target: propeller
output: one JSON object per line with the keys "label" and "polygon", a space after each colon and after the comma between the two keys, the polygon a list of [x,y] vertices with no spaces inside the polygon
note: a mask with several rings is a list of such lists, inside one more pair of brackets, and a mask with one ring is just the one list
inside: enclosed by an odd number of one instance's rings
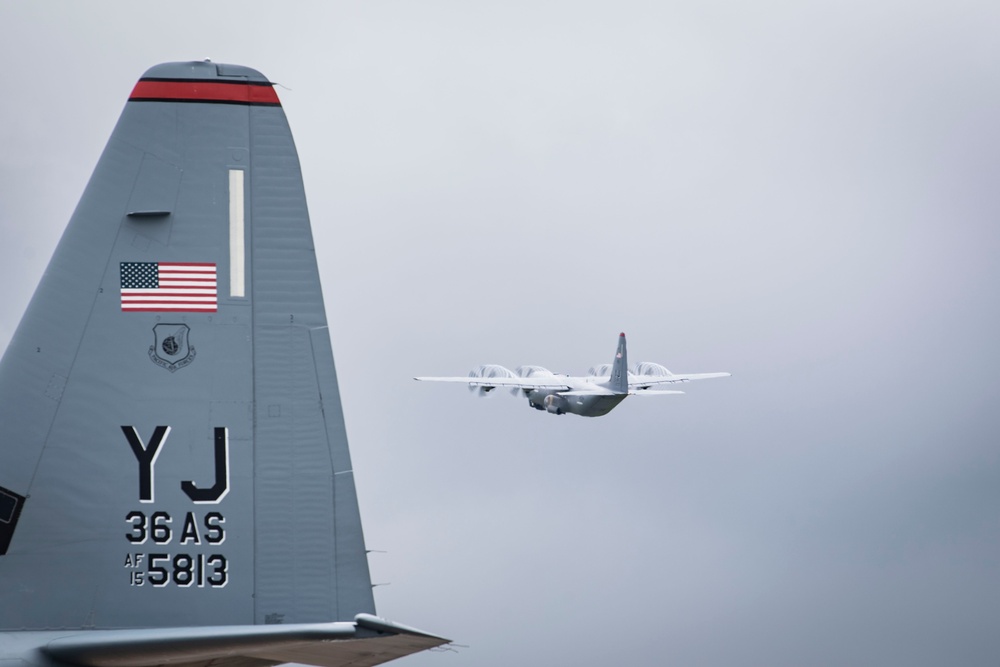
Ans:
{"label": "propeller", "polygon": [[592,367],[588,370],[588,375],[598,377],[606,377],[610,376],[611,372],[611,364],[603,363],[605,364],[599,364]]}
{"label": "propeller", "polygon": [[664,377],[673,375],[674,374],[662,365],[654,362],[638,362],[631,367],[630,371],[633,375],[642,376],[649,376]]}

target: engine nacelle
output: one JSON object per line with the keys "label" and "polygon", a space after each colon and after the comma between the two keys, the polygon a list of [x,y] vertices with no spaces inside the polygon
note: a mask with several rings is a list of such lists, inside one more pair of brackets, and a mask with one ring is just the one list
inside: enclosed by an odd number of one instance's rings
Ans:
{"label": "engine nacelle", "polygon": [[[523,378],[536,377],[554,377],[555,374],[543,367],[532,365],[521,365],[516,370],[516,375]],[[523,392],[526,396],[532,391],[529,389],[512,388],[510,394],[516,396]],[[540,410],[544,408],[532,402],[532,406]]]}
{"label": "engine nacelle", "polygon": [[[477,379],[484,378],[513,378],[517,377],[512,371],[502,366],[493,364],[481,365],[469,372],[469,377]],[[487,385],[485,386],[469,386],[470,391],[481,397],[486,395],[496,387]]]}

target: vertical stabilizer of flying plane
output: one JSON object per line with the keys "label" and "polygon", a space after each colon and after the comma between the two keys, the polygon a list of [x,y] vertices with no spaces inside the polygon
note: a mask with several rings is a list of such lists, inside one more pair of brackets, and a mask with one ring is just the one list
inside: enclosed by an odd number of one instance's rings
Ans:
{"label": "vertical stabilizer of flying plane", "polygon": [[621,394],[629,394],[626,337],[624,333],[620,333],[615,357],[612,363],[609,382],[609,388],[616,393]]}
{"label": "vertical stabilizer of flying plane", "polygon": [[[148,71],[136,86],[0,365],[0,630],[142,628],[316,624],[341,620],[359,633],[374,606],[354,480],[299,163],[286,117],[270,81],[250,68],[205,62],[159,64]],[[260,649],[255,661],[290,662],[280,651]],[[97,639],[97,653],[124,649]],[[202,644],[216,646],[218,633],[206,632]],[[157,660],[182,662],[166,649]],[[175,647],[192,639],[180,631]]]}

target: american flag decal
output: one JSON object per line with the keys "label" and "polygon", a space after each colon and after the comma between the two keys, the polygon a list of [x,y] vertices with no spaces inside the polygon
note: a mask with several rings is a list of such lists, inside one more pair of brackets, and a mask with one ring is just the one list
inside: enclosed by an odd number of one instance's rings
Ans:
{"label": "american flag decal", "polygon": [[212,263],[121,262],[120,266],[121,274],[121,311],[144,312],[217,312],[217,279],[216,264]]}

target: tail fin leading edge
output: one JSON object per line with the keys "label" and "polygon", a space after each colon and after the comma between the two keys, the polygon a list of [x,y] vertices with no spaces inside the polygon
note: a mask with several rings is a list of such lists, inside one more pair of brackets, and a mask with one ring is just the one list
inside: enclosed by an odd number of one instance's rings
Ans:
{"label": "tail fin leading edge", "polygon": [[207,62],[169,63],[150,69],[137,84],[0,366],[0,629],[112,628],[347,621],[375,611],[349,452],[299,163],[285,115],[270,82],[255,69]]}

